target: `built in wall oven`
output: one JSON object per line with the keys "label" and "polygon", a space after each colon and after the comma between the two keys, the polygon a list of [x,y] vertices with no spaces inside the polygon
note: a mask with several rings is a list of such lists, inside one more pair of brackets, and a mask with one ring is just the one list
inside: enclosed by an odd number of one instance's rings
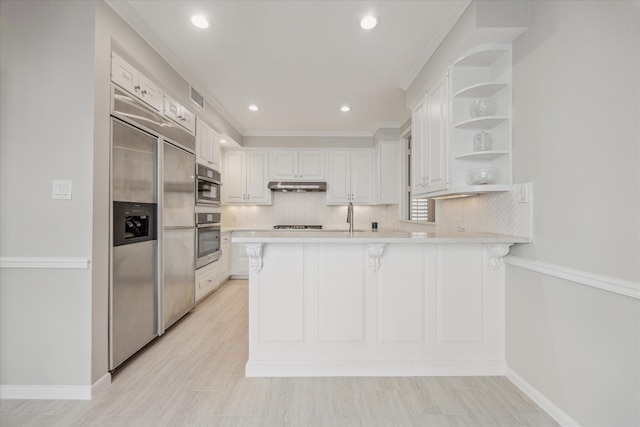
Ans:
{"label": "built in wall oven", "polygon": [[220,177],[220,173],[217,171],[202,165],[196,163],[196,204],[201,205],[220,205],[220,194],[221,196],[220,188],[221,184]]}
{"label": "built in wall oven", "polygon": [[196,270],[219,259],[221,255],[220,238],[220,220],[221,216],[219,212],[210,211],[206,212],[196,212]]}

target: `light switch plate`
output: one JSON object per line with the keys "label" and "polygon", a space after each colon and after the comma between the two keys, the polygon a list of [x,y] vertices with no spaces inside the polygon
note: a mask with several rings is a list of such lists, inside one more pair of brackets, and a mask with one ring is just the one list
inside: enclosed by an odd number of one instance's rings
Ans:
{"label": "light switch plate", "polygon": [[61,200],[71,200],[72,196],[72,180],[52,180],[52,199]]}

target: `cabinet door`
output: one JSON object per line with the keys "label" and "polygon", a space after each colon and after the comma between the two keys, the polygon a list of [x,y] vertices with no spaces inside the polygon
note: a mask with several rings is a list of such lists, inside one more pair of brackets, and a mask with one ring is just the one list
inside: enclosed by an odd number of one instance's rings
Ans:
{"label": "cabinet door", "polygon": [[351,152],[350,172],[351,190],[351,199],[353,203],[373,203],[373,153],[370,149],[365,151]]}
{"label": "cabinet door", "polygon": [[174,121],[180,124],[180,113],[181,105],[175,100],[170,96],[165,93],[164,96],[164,115]]}
{"label": "cabinet door", "polygon": [[298,153],[298,177],[306,181],[321,181],[325,180],[325,151],[302,151]]}
{"label": "cabinet door", "polygon": [[209,155],[208,160],[211,168],[218,171],[220,170],[220,136],[218,133],[211,129],[209,136]]}
{"label": "cabinet door", "polygon": [[264,151],[255,152],[249,151],[245,153],[246,157],[246,200],[251,203],[258,203],[262,204],[271,202],[271,190],[267,189],[268,181],[268,152]]}
{"label": "cabinet door", "polygon": [[428,152],[428,157],[427,184],[429,192],[440,191],[448,188],[448,138],[449,118],[448,75],[444,75],[432,88],[428,94],[427,103],[427,110],[428,124],[427,128]]}
{"label": "cabinet door", "polygon": [[249,259],[246,250],[245,245],[241,243],[231,243],[231,273],[233,276],[244,277],[248,277],[249,273]]}
{"label": "cabinet door", "polygon": [[269,163],[270,177],[273,180],[294,180],[298,178],[298,153],[295,151],[274,151],[270,153]]}
{"label": "cabinet door", "polygon": [[216,288],[219,282],[218,273],[219,275],[219,267],[218,262],[214,262],[195,271],[195,298],[197,302],[210,292]]}
{"label": "cabinet door", "polygon": [[225,151],[224,160],[222,171],[222,203],[244,203],[246,198],[246,173],[244,159],[244,153],[241,151]]}
{"label": "cabinet door", "polygon": [[137,95],[146,103],[157,111],[161,111],[163,102],[163,93],[159,87],[145,76],[143,74],[139,74],[138,87]]}
{"label": "cabinet door", "polygon": [[218,276],[220,281],[223,281],[230,277],[231,271],[230,267],[231,255],[231,232],[221,232],[221,256],[218,262],[219,264],[219,274]]}
{"label": "cabinet door", "polygon": [[210,150],[209,141],[210,134],[209,127],[205,123],[198,119],[196,122],[196,162],[203,165],[209,166],[209,154]]}
{"label": "cabinet door", "polygon": [[424,99],[414,109],[412,113],[412,130],[410,151],[411,161],[411,191],[413,197],[419,197],[427,193],[426,178],[427,173],[425,167],[427,155],[427,131],[426,127],[427,113],[426,103]]}
{"label": "cabinet door", "polygon": [[178,117],[179,121],[177,122],[184,127],[192,133],[196,132],[195,131],[195,115],[190,111],[186,108],[180,104],[180,113]]}
{"label": "cabinet door", "polygon": [[327,204],[347,204],[351,193],[350,172],[350,153],[347,151],[333,151],[328,153],[327,184]]}
{"label": "cabinet door", "polygon": [[119,56],[113,53],[112,52],[111,59],[112,57],[111,70],[111,80],[130,93],[135,94],[135,87],[137,84],[137,70],[125,61]]}

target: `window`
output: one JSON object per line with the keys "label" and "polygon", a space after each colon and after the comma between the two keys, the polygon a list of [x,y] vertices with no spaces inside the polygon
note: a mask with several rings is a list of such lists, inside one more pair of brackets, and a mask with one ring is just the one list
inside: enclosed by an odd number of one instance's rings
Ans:
{"label": "window", "polygon": [[420,221],[435,222],[435,202],[433,199],[423,198],[413,198],[411,191],[411,137],[407,136],[407,155],[406,160],[407,168],[406,166],[407,174],[407,195],[406,199],[408,203],[408,216],[406,219],[413,221]]}

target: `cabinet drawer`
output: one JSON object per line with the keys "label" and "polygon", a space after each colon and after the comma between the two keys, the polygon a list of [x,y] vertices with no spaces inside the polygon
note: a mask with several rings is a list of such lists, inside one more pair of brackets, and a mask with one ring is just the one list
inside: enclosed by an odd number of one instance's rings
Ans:
{"label": "cabinet drawer", "polygon": [[219,282],[218,277],[218,267],[217,262],[215,262],[196,270],[195,290],[196,302],[216,288]]}

